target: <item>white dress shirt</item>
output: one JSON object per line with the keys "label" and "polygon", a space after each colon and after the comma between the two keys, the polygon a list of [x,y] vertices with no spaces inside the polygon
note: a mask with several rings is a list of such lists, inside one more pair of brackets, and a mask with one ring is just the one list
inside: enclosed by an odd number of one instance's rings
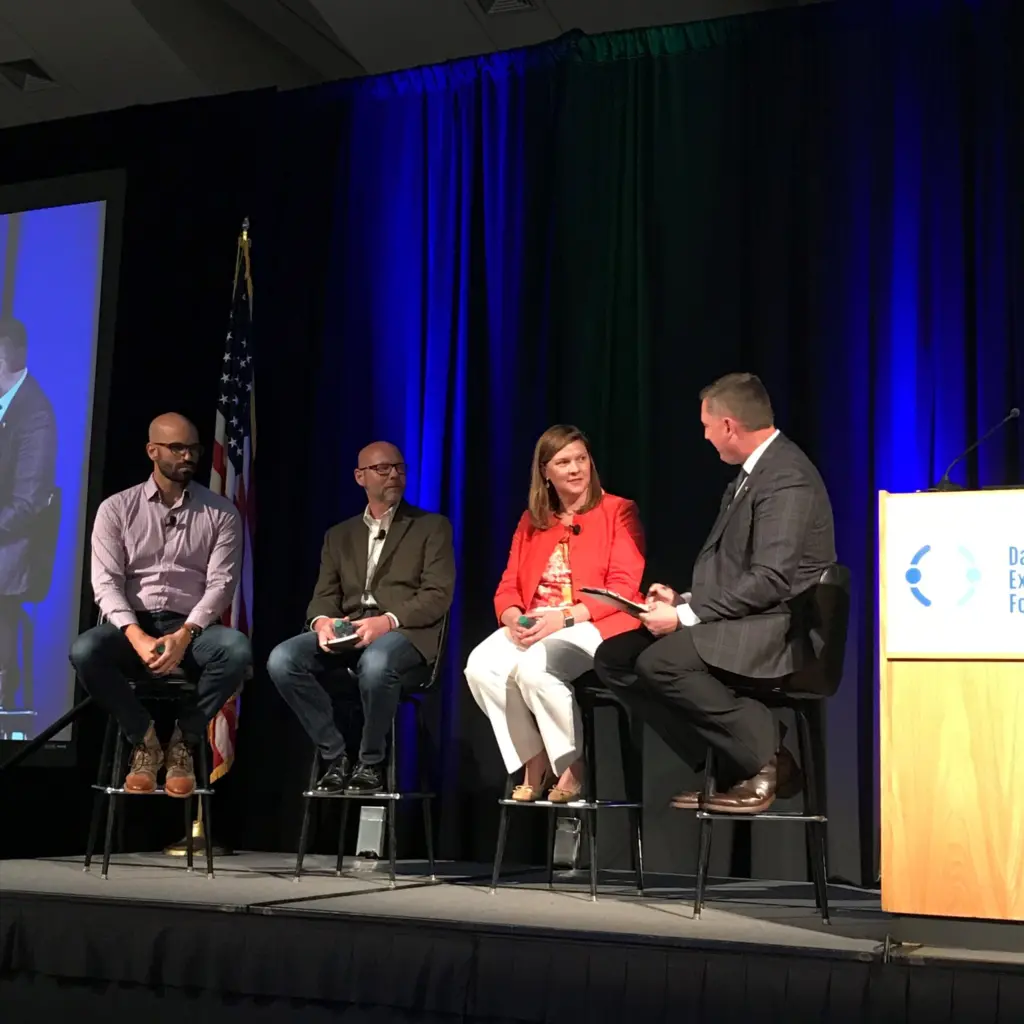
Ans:
{"label": "white dress shirt", "polygon": [[[739,486],[743,486],[766,449],[781,433],[777,429],[767,438],[750,454],[741,467],[744,474],[743,481]],[[685,593],[683,603],[677,606],[677,614],[681,625],[685,627],[691,627],[701,622],[688,602],[690,595]],[[738,497],[739,487],[731,500],[734,501]]]}
{"label": "white dress shirt", "polygon": [[[361,602],[364,608],[377,609],[378,605],[370,589],[370,585],[384,545],[387,530],[390,528],[397,505],[390,508],[378,519],[374,519],[368,505],[364,511],[363,520],[368,530],[367,572]],[[385,612],[395,630],[401,626],[397,616],[390,612]],[[328,616],[318,616],[310,622],[310,630],[315,632],[319,622]]]}
{"label": "white dress shirt", "polygon": [[[363,520],[368,529],[367,575],[361,600],[364,607],[370,609],[376,609],[378,605],[370,589],[370,584],[374,575],[386,537],[386,533],[393,520],[396,506],[392,506],[378,519],[373,518],[368,505],[364,513]],[[399,628],[400,624],[396,616],[390,612],[385,612],[391,621],[393,628]]]}
{"label": "white dress shirt", "polygon": [[27,376],[27,367],[21,373],[14,385],[5,393],[0,398],[0,422],[2,422],[5,414],[17,392]]}

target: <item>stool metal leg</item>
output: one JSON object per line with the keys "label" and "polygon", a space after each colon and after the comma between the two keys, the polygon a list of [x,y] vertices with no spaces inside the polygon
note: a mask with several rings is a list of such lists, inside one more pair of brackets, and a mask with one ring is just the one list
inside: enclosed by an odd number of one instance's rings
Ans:
{"label": "stool metal leg", "polygon": [[[97,775],[97,786],[107,786],[111,773],[110,764],[115,744],[117,725],[113,716],[108,716]],[[94,800],[83,870],[89,871],[99,832],[99,826],[105,798],[109,799],[108,795],[98,789],[94,795]]]}
{"label": "stool metal leg", "polygon": [[547,873],[547,879],[549,888],[553,888],[554,876],[554,849],[555,845],[558,813],[553,806],[548,813],[547,846],[547,857],[546,861]]}
{"label": "stool metal leg", "polygon": [[337,877],[343,876],[344,862],[344,848],[347,832],[347,825],[350,805],[351,801],[343,798],[340,802],[339,826],[336,865],[335,872]]}
{"label": "stool metal leg", "polygon": [[389,855],[389,889],[394,889],[396,884],[396,866],[397,832],[396,818],[397,814],[397,800],[388,800],[386,804],[385,813],[387,820]]}
{"label": "stool metal leg", "polygon": [[[496,891],[507,839],[509,820],[509,806],[502,804],[499,811],[499,826],[491,881],[490,894],[494,894]],[[505,799],[509,799],[513,787],[512,776],[507,779],[504,793]]]}
{"label": "stool metal leg", "polygon": [[[309,837],[310,823],[313,797],[303,797],[304,807],[294,875],[294,881],[298,881],[301,875],[303,863]],[[320,760],[320,755],[318,750],[314,748],[307,791],[312,791],[316,785]]]}
{"label": "stool metal leg", "polygon": [[[205,835],[205,844],[207,879],[214,879],[213,838],[212,811],[212,797],[208,794],[202,794],[199,801],[203,812]],[[206,735],[200,739],[198,754],[199,752],[200,775],[204,789],[210,789],[209,753]],[[191,828],[188,833],[191,837]]]}
{"label": "stool metal leg", "polygon": [[[421,704],[417,699],[414,703],[418,741],[419,782],[421,794],[430,793],[430,778],[425,753],[428,746],[426,724],[423,718]],[[432,797],[422,796],[422,804],[425,840],[430,876],[431,881],[437,881],[434,856],[434,843],[432,819]]]}
{"label": "stool metal leg", "polygon": [[[700,918],[703,906],[712,840],[712,830],[713,820],[709,818],[699,818],[697,875],[695,881],[695,893],[693,913],[694,920]],[[709,747],[706,758],[703,791],[703,796],[706,800],[711,796],[714,782],[714,753]]]}
{"label": "stool metal leg", "polygon": [[[119,794],[109,793],[108,798],[103,860],[101,872],[101,878],[106,879],[108,875],[115,820],[121,798]],[[116,732],[116,738],[109,780],[109,785],[111,789],[118,787],[118,779],[124,772],[124,735],[118,726]]]}
{"label": "stool metal leg", "polygon": [[643,895],[644,889],[642,850],[643,759],[643,721],[633,723],[625,709],[617,709],[620,747],[627,801],[642,805],[628,810],[629,825],[631,836],[631,857],[636,877],[636,887],[639,895]]}
{"label": "stool metal leg", "polygon": [[[826,835],[824,822],[810,821],[806,823],[809,857],[817,905],[824,924],[830,924],[827,889]],[[819,797],[819,768],[813,753],[813,742],[807,712],[802,708],[796,708],[796,715],[799,737],[799,746],[805,779],[804,814],[817,815],[822,813]]]}
{"label": "stool metal leg", "polygon": [[597,812],[596,808],[581,813],[583,827],[587,830],[590,865],[590,892],[591,902],[597,902],[598,878],[598,862],[596,829],[597,821]]}
{"label": "stool metal leg", "polygon": [[194,846],[193,825],[194,819],[193,814],[194,796],[190,796],[182,801],[184,805],[185,829],[186,859],[186,871],[191,873],[194,869]]}

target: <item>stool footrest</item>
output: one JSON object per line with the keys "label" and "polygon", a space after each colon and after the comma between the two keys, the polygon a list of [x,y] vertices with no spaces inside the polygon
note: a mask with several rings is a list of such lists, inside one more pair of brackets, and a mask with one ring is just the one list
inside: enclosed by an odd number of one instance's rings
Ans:
{"label": "stool footrest", "polygon": [[[159,787],[150,792],[129,791],[121,787],[104,786],[95,783],[90,787],[94,790],[107,795],[152,796],[169,796],[163,787]],[[211,788],[197,788],[192,791],[193,796],[213,795],[215,791]],[[182,797],[173,797],[177,799],[186,799]]]}
{"label": "stool footrest", "polygon": [[314,790],[307,790],[302,793],[303,798],[328,799],[334,799],[371,802],[378,801],[423,800],[435,799],[436,794],[431,792],[383,792],[367,794],[339,792],[333,793]]}
{"label": "stool footrest", "polygon": [[499,805],[513,807],[576,810],[630,809],[642,809],[643,805],[639,802],[607,800],[599,800],[593,801],[577,800],[565,803],[544,800],[528,801],[520,801],[505,798],[497,800]]}
{"label": "stool footrest", "polygon": [[822,815],[811,815],[798,812],[775,812],[767,811],[754,814],[723,811],[710,811],[699,809],[696,813],[697,819],[723,819],[737,821],[761,821],[765,820],[805,822],[827,822],[827,817]]}

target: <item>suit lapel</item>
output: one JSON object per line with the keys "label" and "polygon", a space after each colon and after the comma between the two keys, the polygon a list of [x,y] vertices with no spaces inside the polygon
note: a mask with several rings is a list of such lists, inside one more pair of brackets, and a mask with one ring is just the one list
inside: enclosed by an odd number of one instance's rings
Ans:
{"label": "suit lapel", "polygon": [[369,540],[367,528],[360,517],[353,522],[348,545],[350,549],[350,558],[360,595],[365,585],[367,569]]}
{"label": "suit lapel", "polygon": [[755,486],[766,465],[770,464],[771,458],[775,455],[782,438],[781,434],[761,455],[751,473],[745,477],[738,487],[737,492],[725,505],[722,510],[701,550],[701,555],[714,546],[722,535],[732,516],[740,505],[749,499],[752,487]]}

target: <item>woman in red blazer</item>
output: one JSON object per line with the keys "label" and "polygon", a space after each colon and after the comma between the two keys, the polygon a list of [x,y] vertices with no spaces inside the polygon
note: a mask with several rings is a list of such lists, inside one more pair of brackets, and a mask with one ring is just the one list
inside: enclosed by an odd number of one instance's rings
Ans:
{"label": "woman in red blazer", "polygon": [[513,536],[508,563],[493,600],[500,627],[471,652],[464,672],[474,699],[490,720],[509,774],[526,765],[523,781],[513,792],[513,799],[526,802],[539,799],[554,781],[547,798],[560,804],[575,799],[583,788],[582,723],[569,683],[593,667],[593,654],[602,640],[640,626],[630,615],[580,593],[580,587],[604,587],[632,600],[643,601],[639,588],[645,564],[642,531],[635,502],[603,492],[585,435],[576,427],[561,425],[550,427],[537,442],[533,459],[529,505]]}

